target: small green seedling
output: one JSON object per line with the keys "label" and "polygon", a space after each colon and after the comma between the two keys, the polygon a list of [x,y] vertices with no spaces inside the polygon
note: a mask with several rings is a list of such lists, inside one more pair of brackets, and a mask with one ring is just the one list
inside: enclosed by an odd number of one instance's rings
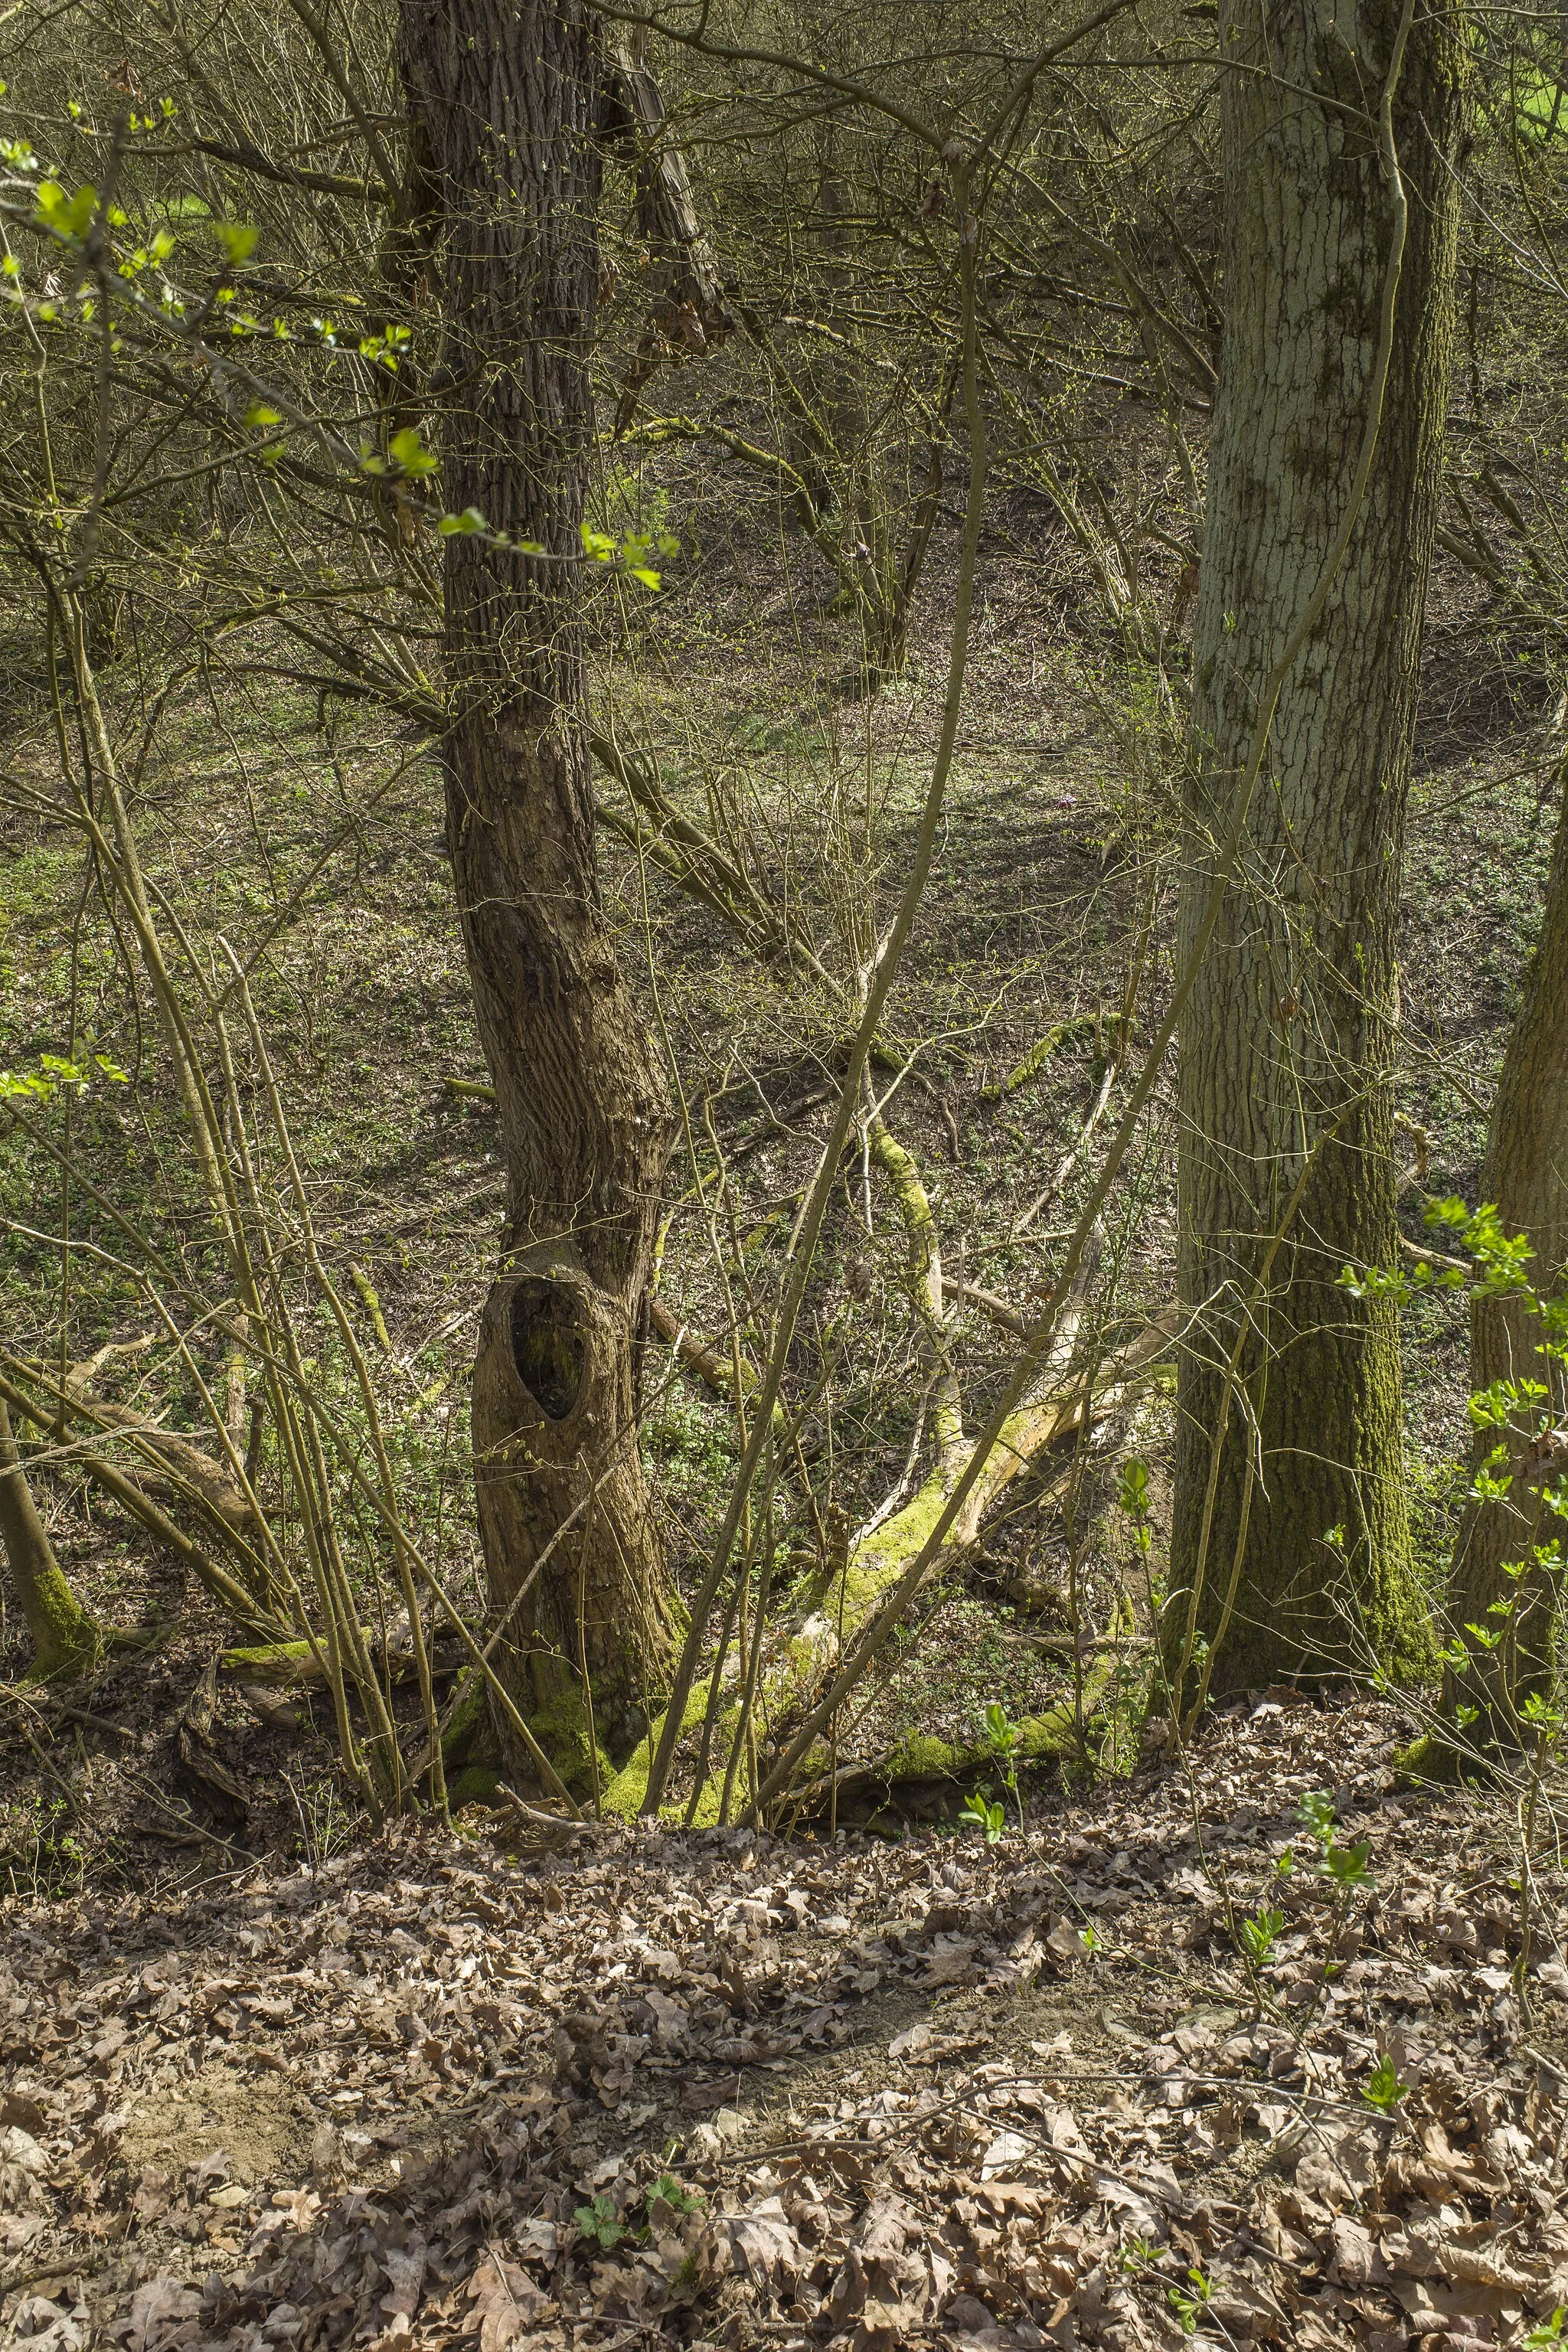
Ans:
{"label": "small green seedling", "polygon": [[999,1802],[988,1801],[983,1793],[976,1790],[966,1799],[961,1810],[961,1818],[973,1822],[983,1830],[987,1845],[992,1846],[1000,1843],[1005,1835],[1005,1822],[1004,1809]]}
{"label": "small green seedling", "polygon": [[616,2210],[613,2201],[605,2192],[600,2191],[594,2196],[590,2203],[575,2209],[574,2218],[583,2235],[607,2252],[611,2250],[629,2234]]}
{"label": "small green seedling", "polygon": [[1366,2084],[1362,2086],[1362,2097],[1367,2105],[1382,2115],[1391,2116],[1408,2086],[1400,2081],[1392,2059],[1385,2052],[1380,2058]]}
{"label": "small green seedling", "polygon": [[1370,1841],[1361,1841],[1350,1845],[1330,1844],[1325,1851],[1320,1866],[1323,1874],[1331,1878],[1340,1888],[1346,1890],[1369,1883]]}
{"label": "small green seedling", "polygon": [[1024,1826],[1024,1808],[1017,1780],[1017,1753],[1021,1738],[1021,1726],[1010,1717],[1005,1707],[1000,1701],[993,1700],[985,1706],[984,1720],[986,1738],[1000,1768],[1017,1812],[1020,1829]]}
{"label": "small green seedling", "polygon": [[1539,2323],[1526,2333],[1521,2340],[1527,2352],[1549,2352],[1549,2347],[1562,2346],[1564,2341],[1564,2329],[1568,2323],[1568,2306],[1560,2305],[1555,2307],[1549,2319]]}
{"label": "small green seedling", "polygon": [[1271,1965],[1275,1959],[1277,1940],[1285,1925],[1284,1915],[1276,1909],[1263,1906],[1253,1917],[1241,1921],[1241,1932],[1247,1957],[1255,1967],[1260,1969]]}
{"label": "small green seedling", "polygon": [[1167,2289],[1167,2298],[1184,2334],[1187,2336],[1195,2335],[1213,2295],[1214,2283],[1199,2269],[1195,2267],[1187,2272],[1188,2288],[1173,2286]]}
{"label": "small green seedling", "polygon": [[1334,1803],[1331,1793],[1320,1790],[1304,1793],[1299,1803],[1298,1817],[1306,1832],[1316,1839],[1325,1853],[1332,1841],[1337,1823]]}
{"label": "small green seedling", "polygon": [[689,2214],[702,2210],[705,2200],[701,2193],[686,2189],[673,2175],[667,2172],[662,2174],[647,2189],[647,2202],[650,2212],[656,2202],[661,2203],[677,2214]]}

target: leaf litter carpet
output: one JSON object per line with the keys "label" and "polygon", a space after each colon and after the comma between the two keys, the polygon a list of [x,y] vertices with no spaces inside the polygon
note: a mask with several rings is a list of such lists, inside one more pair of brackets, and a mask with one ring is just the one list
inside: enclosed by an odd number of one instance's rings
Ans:
{"label": "leaf litter carpet", "polygon": [[[428,2347],[1367,2347],[1371,2352],[1557,2342],[1568,2297],[1568,1990],[1560,1876],[1541,1874],[1524,1969],[1511,1807],[1500,1796],[1401,1792],[1391,1761],[1409,1725],[1377,1703],[1318,1707],[1279,1693],[1212,1725],[1187,1762],[1037,1804],[1027,1835],[784,1841],[742,1832],[584,1831],[573,1850],[529,1863],[437,1828],[405,1824],[312,1872],[265,1866],[186,1892],[12,1906],[0,1982],[0,2336],[42,2352]],[[1365,1841],[1366,1884],[1337,1889],[1300,1804],[1331,1791],[1342,1849]],[[1254,1981],[1235,1951],[1242,1918],[1279,1912],[1272,1959]]]}

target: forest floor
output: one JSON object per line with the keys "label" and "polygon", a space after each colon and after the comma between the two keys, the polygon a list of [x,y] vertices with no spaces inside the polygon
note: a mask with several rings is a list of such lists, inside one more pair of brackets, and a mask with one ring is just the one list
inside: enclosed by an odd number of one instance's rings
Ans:
{"label": "forest floor", "polygon": [[[1507,1817],[1491,1800],[1403,1787],[1394,1760],[1413,1720],[1363,1698],[1313,1705],[1285,1690],[1217,1717],[1188,1757],[1094,1787],[1040,1794],[1000,1843],[921,1830],[895,1840],[584,1829],[569,1850],[531,1859],[413,1822],[295,1864],[207,1855],[183,1885],[15,1904],[0,1974],[0,2290],[5,2333],[35,2352],[447,2345],[611,2352],[643,2346],[1179,2347],[1258,2344],[1388,2352],[1556,2340],[1568,2288],[1568,1974],[1561,1950],[1568,1874],[1539,1877],[1525,1945]],[[1273,1910],[1271,1957],[1244,1965],[1242,1921]],[[1315,1792],[1332,1798],[1338,1826],[1313,1829],[1301,1806]]]}

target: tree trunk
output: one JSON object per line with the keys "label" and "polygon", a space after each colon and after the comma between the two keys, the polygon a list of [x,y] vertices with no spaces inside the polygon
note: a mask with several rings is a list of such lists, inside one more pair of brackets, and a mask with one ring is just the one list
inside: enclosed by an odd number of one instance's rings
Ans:
{"label": "tree trunk", "polygon": [[637,1452],[637,1347],[669,1129],[668,1095],[619,973],[598,887],[584,717],[582,528],[595,420],[588,371],[599,269],[597,223],[607,79],[595,15],[579,0],[403,0],[400,46],[418,161],[439,227],[449,407],[443,426],[444,503],[548,551],[544,559],[503,551],[477,533],[447,539],[445,591],[453,711],[446,749],[448,839],[480,1038],[494,1083],[510,1191],[501,1265],[482,1317],[472,1405],[479,1510],[492,1610],[502,1613],[570,1514],[594,1494],[546,1564],[520,1614],[502,1672],[519,1702],[544,1706],[546,1744],[582,1744],[582,1719],[569,1730],[585,1664],[601,1738],[630,1738],[671,1634],[669,1586]]}
{"label": "tree trunk", "polygon": [[[1492,1602],[1511,1598],[1517,1604],[1500,1645],[1489,1654],[1472,1640],[1470,1667],[1446,1677],[1445,1713],[1473,1705],[1482,1718],[1468,1738],[1519,1743],[1521,1700],[1551,1681],[1552,1593],[1549,1579],[1534,1572],[1515,1582],[1502,1569],[1554,1539],[1568,1542],[1568,1525],[1544,1508],[1542,1495],[1563,1478],[1562,1444],[1542,1444],[1542,1429],[1560,1430],[1568,1412],[1568,1381],[1562,1363],[1537,1354],[1542,1328],[1520,1298],[1475,1298],[1471,1312],[1470,1388],[1482,1391],[1499,1380],[1530,1377],[1549,1388],[1542,1410],[1525,1424],[1478,1433],[1474,1467],[1503,1441],[1519,1467],[1507,1497],[1467,1507],[1451,1569],[1448,1608],[1453,1632],[1486,1621]],[[1506,1231],[1527,1234],[1536,1255],[1529,1271],[1535,1293],[1547,1301],[1560,1294],[1568,1266],[1568,803],[1566,799],[1556,834],[1542,929],[1494,1097],[1480,1184],[1480,1200],[1497,1204]]]}
{"label": "tree trunk", "polygon": [[77,1600],[58,1563],[28,1486],[5,1403],[0,1398],[0,1539],[35,1649],[34,1673],[42,1680],[68,1676],[90,1666],[99,1653],[98,1631]]}
{"label": "tree trunk", "polygon": [[[1322,614],[1284,682],[1226,907],[1184,1022],[1180,1063],[1180,1299],[1192,1326],[1181,1365],[1168,1658],[1211,1659],[1215,1695],[1290,1675],[1415,1664],[1426,1638],[1410,1594],[1398,1341],[1393,1307],[1353,1300],[1335,1281],[1344,1265],[1387,1265],[1396,1250],[1390,1077],[1398,1006],[1394,940],[1424,603],[1440,471],[1450,347],[1464,66],[1455,16],[1416,10],[1393,110],[1409,214],[1390,369],[1367,491]],[[1373,0],[1357,15],[1354,50],[1327,0],[1250,11],[1222,5],[1226,318],[1194,647],[1194,693],[1181,934],[1190,950],[1270,667],[1311,600],[1345,513],[1372,400],[1394,205],[1379,161],[1376,98],[1395,45],[1397,0]]]}

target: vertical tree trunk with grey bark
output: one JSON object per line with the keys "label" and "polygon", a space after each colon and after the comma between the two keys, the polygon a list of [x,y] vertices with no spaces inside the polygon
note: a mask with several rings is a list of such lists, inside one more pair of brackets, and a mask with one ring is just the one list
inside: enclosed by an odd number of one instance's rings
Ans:
{"label": "vertical tree trunk with grey bark", "polygon": [[448,842],[480,1036],[496,1088],[510,1194],[501,1268],[483,1311],[472,1400],[478,1500],[492,1610],[502,1613],[549,1549],[504,1653],[508,1681],[570,1763],[583,1664],[594,1685],[599,1738],[630,1738],[671,1635],[669,1583],[640,1467],[637,1438],[637,1348],[668,1139],[668,1095],[618,968],[598,882],[584,720],[582,538],[594,418],[588,370],[600,268],[597,222],[610,78],[596,13],[579,0],[402,0],[400,56],[426,199],[438,226],[447,402],[442,431],[444,502],[547,551],[543,559],[501,551],[476,532],[447,541],[446,602],[452,716],[446,746]]}
{"label": "vertical tree trunk with grey bark", "polygon": [[[1343,1265],[1387,1265],[1396,1250],[1390,1077],[1398,1011],[1394,939],[1426,589],[1440,472],[1450,351],[1464,66],[1458,15],[1415,9],[1394,103],[1394,134],[1409,209],[1392,351],[1371,478],[1324,611],[1284,682],[1226,909],[1186,1014],[1180,1045],[1180,1297],[1191,1325],[1182,1360],[1168,1663],[1212,1651],[1215,1694],[1306,1674],[1415,1663],[1426,1637],[1410,1596],[1397,1330],[1390,1306],[1356,1300],[1336,1283]],[[1373,0],[1356,12],[1354,46],[1330,0],[1222,0],[1226,318],[1197,618],[1182,936],[1193,941],[1268,673],[1313,595],[1344,517],[1372,403],[1396,194],[1380,159],[1377,103],[1399,37],[1399,0]]]}

